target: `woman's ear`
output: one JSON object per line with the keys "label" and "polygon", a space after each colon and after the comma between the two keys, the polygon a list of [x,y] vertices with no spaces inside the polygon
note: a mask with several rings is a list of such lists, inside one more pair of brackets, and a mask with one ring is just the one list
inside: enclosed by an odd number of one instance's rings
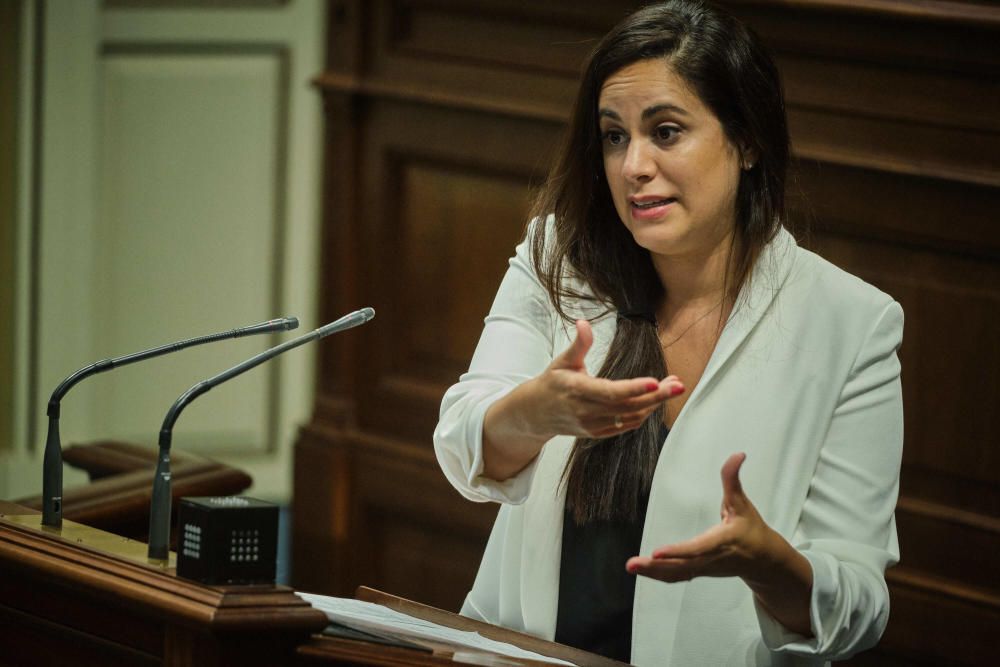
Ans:
{"label": "woman's ear", "polygon": [[740,168],[744,171],[750,171],[756,165],[758,157],[757,151],[749,146],[743,145],[740,149]]}

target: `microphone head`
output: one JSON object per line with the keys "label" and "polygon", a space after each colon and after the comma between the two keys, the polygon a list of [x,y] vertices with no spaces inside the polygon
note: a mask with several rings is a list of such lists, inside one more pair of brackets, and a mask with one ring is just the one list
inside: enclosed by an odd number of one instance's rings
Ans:
{"label": "microphone head", "polygon": [[352,312],[316,330],[321,338],[336,332],[342,331],[356,327],[366,323],[372,319],[375,313],[374,308],[367,307],[362,309]]}
{"label": "microphone head", "polygon": [[299,320],[295,317],[285,317],[273,319],[254,325],[235,330],[229,335],[232,337],[237,337],[262,334],[296,329],[299,325]]}

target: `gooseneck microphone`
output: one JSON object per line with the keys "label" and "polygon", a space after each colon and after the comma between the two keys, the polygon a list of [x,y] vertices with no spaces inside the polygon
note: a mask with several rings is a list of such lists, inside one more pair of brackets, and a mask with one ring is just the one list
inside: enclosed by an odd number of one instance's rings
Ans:
{"label": "gooseneck microphone", "polygon": [[166,561],[169,555],[171,496],[170,451],[173,427],[183,409],[196,398],[216,386],[276,357],[287,351],[323,337],[361,325],[371,320],[375,314],[375,310],[369,307],[348,314],[335,321],[301,336],[269,349],[217,375],[194,385],[179,397],[169,409],[164,419],[159,436],[159,454],[153,485],[150,513],[148,556],[149,560]]}
{"label": "gooseneck microphone", "polygon": [[78,370],[64,380],[51,395],[47,407],[48,427],[43,462],[43,526],[60,527],[62,523],[62,492],[63,478],[61,444],[59,429],[60,402],[69,389],[85,378],[114,368],[210,342],[253,335],[296,329],[299,323],[296,317],[284,317],[245,327],[185,340],[123,356],[102,360]]}

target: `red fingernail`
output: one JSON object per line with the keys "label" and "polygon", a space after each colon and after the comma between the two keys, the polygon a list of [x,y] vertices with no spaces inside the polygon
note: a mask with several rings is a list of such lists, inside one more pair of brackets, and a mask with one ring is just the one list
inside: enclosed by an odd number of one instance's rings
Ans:
{"label": "red fingernail", "polygon": [[670,391],[670,396],[676,396],[684,392],[684,386],[674,385]]}
{"label": "red fingernail", "polygon": [[647,382],[646,386],[646,390],[648,391],[652,391],[656,390],[659,386],[660,385],[656,382]]}

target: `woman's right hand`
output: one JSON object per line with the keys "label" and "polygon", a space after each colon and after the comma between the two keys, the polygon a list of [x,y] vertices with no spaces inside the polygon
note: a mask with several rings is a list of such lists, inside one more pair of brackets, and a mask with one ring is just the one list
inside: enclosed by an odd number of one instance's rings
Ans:
{"label": "woman's right hand", "polygon": [[651,377],[616,380],[592,377],[586,370],[584,360],[593,343],[593,334],[588,320],[576,320],[577,336],[569,348],[553,360],[543,373],[519,386],[491,406],[485,415],[483,439],[484,476],[500,481],[510,478],[525,468],[536,456],[545,442],[557,435],[597,438],[608,437],[638,428],[660,404],[684,391],[684,386],[675,375],[659,380]]}

